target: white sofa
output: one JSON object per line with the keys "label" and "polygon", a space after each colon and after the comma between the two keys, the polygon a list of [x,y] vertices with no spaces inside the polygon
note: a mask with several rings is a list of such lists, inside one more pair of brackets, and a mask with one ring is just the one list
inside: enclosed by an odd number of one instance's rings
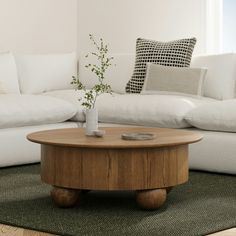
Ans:
{"label": "white sofa", "polygon": [[[115,54],[116,66],[108,72],[107,77],[114,91],[114,95],[105,94],[100,97],[97,102],[100,126],[117,126],[132,125],[193,129],[204,133],[204,139],[200,142],[190,146],[190,168],[193,169],[236,174],[236,149],[234,148],[236,140],[236,113],[233,109],[236,105],[236,98],[234,100],[236,72],[236,54],[227,54],[208,56],[198,56],[193,58],[191,67],[208,67],[208,76],[204,85],[204,97],[197,97],[185,95],[161,94],[146,95],[136,94],[125,94],[125,86],[132,73],[134,62],[134,55],[128,54]],[[76,74],[76,57],[75,53],[52,55],[13,55],[9,53],[0,54],[0,167],[38,162],[40,161],[40,146],[26,140],[26,134],[40,130],[70,127],[85,127],[85,116],[78,98],[83,92],[75,92],[70,85],[71,76]],[[84,60],[81,56],[79,70],[80,79],[88,86],[92,86],[94,78],[84,68]]]}

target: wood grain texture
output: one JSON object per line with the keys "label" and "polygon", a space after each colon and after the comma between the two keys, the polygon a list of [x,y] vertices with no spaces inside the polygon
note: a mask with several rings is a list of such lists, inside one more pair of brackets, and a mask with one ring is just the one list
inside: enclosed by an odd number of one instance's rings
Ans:
{"label": "wood grain texture", "polygon": [[[160,128],[133,127],[111,127],[107,128],[101,128],[106,131],[105,137],[99,138],[85,135],[85,128],[77,128],[63,129],[44,131],[33,133],[28,135],[27,137],[30,141],[42,144],[47,144],[60,146],[73,147],[103,148],[138,148],[153,147],[174,146],[183,144],[187,144],[196,142],[202,139],[202,135],[198,132],[194,132],[181,130]],[[123,133],[133,133],[135,132],[142,132],[155,134],[156,139],[143,141],[124,140],[120,138]]]}
{"label": "wood grain texture", "polygon": [[41,158],[41,175],[42,181],[54,186],[58,186],[66,188],[96,190],[134,190],[149,189],[164,188],[184,183],[188,180],[188,145],[184,145],[155,148],[149,148],[135,149],[137,148],[123,149],[100,148],[98,149],[65,147],[61,146],[45,145],[43,143]]}

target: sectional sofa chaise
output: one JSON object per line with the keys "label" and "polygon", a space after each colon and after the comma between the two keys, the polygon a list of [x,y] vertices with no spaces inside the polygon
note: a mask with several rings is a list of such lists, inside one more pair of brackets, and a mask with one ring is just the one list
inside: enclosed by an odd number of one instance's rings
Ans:
{"label": "sectional sofa chaise", "polygon": [[[100,126],[122,126],[127,125],[192,129],[203,133],[204,139],[200,142],[190,146],[190,168],[194,169],[225,173],[236,174],[236,117],[235,81],[236,77],[236,55],[232,53],[225,54],[198,56],[193,57],[191,67],[204,67],[208,69],[207,75],[204,84],[204,96],[195,96],[184,94],[175,94],[166,92],[151,94],[125,94],[125,87],[133,71],[135,55],[131,54],[114,54],[116,66],[107,73],[107,83],[110,83],[114,92],[113,95],[105,94],[100,97],[97,102]],[[0,58],[0,167],[38,162],[40,161],[40,146],[26,140],[27,134],[35,131],[49,129],[85,127],[85,117],[82,106],[78,99],[84,91],[74,91],[70,84],[71,77],[77,73],[77,58],[75,53],[47,55],[14,55],[10,53],[1,53]],[[94,78],[84,68],[83,54],[79,59],[79,77],[88,87],[92,86]]]}

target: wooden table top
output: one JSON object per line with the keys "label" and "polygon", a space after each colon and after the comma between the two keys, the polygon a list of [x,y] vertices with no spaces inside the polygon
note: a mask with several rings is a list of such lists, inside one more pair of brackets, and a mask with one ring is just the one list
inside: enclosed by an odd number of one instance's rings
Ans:
{"label": "wooden table top", "polygon": [[[85,128],[71,128],[63,129],[49,130],[32,133],[27,136],[27,139],[35,143],[53,145],[60,146],[75,147],[98,148],[136,148],[155,147],[159,147],[172,146],[192,143],[200,141],[204,137],[198,132],[188,131],[175,129],[138,127],[102,127],[101,130],[105,130],[106,134],[101,138],[90,136],[85,136]],[[151,140],[140,141],[126,140],[121,139],[121,135],[124,133],[132,133],[134,132],[140,132],[151,133],[155,135],[155,139]]]}

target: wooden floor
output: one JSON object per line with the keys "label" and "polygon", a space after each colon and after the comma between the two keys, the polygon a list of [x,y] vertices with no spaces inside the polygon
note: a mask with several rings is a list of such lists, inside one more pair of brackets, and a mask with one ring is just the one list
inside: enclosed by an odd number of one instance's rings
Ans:
{"label": "wooden floor", "polygon": [[208,236],[235,236],[236,234],[236,228],[232,228],[232,229],[227,230],[216,233],[215,233]]}
{"label": "wooden floor", "polygon": [[0,236],[53,236],[53,234],[46,233],[35,231],[30,230],[21,228],[14,227],[6,225],[0,224]]}
{"label": "wooden floor", "polygon": [[[0,236],[53,236],[53,234],[45,233],[42,232],[29,230],[21,228],[14,227],[6,225],[0,224]],[[232,229],[227,230],[212,234],[208,235],[209,236],[235,236],[236,234],[236,228],[232,228]]]}

